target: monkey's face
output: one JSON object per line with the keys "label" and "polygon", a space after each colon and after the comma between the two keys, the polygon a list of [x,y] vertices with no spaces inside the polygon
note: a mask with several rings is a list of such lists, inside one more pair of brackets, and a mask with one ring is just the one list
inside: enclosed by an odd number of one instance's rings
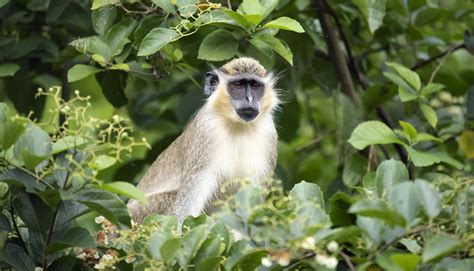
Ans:
{"label": "monkey's face", "polygon": [[276,79],[270,74],[254,59],[244,57],[235,59],[218,69],[214,69],[206,74],[204,92],[209,96],[210,104],[216,113],[234,122],[243,123],[252,123],[267,113],[278,104],[279,100],[273,88]]}
{"label": "monkey's face", "polygon": [[227,81],[227,89],[230,96],[231,102],[234,109],[238,116],[244,121],[249,122],[253,120],[257,117],[260,112],[260,101],[264,94],[265,87],[265,83],[258,77],[250,75],[243,75],[239,76],[235,76],[231,78]]}

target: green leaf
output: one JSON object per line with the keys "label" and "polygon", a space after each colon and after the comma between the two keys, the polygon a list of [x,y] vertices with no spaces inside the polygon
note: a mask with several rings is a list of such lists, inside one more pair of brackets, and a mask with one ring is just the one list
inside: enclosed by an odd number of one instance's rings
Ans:
{"label": "green leaf", "polygon": [[110,183],[105,183],[101,185],[101,189],[125,196],[129,198],[132,198],[137,200],[143,204],[147,204],[147,198],[143,192],[138,188],[131,184],[126,182],[112,182]]}
{"label": "green leaf", "polygon": [[29,125],[26,129],[24,133],[20,136],[18,140],[15,144],[14,151],[15,156],[23,161],[28,169],[32,169],[41,162],[50,156],[52,149],[52,144],[51,139],[47,133],[38,127],[33,125]]}
{"label": "green leaf", "polygon": [[256,47],[256,48],[267,47],[271,48],[282,57],[291,65],[293,65],[293,55],[291,50],[288,45],[284,41],[273,36],[267,35],[257,35],[259,36],[254,36],[250,41],[252,45]]}
{"label": "green leaf", "polygon": [[261,267],[261,261],[263,257],[267,256],[267,252],[259,250],[260,251],[255,251],[247,253],[245,253],[242,255],[233,263],[232,268],[233,269],[229,268],[229,270],[256,270],[260,265]]}
{"label": "green leaf", "polygon": [[11,169],[7,171],[0,174],[0,182],[4,182],[10,184],[24,186],[27,192],[32,193],[34,193],[38,191],[42,191],[47,187],[42,183],[37,180],[37,179],[25,172],[19,169],[14,168],[16,169]]}
{"label": "green leaf", "polygon": [[457,161],[451,157],[447,154],[442,152],[424,152],[418,151],[410,147],[405,146],[410,158],[415,166],[420,167],[424,167],[443,162],[451,165],[458,169],[463,169],[463,164]]}
{"label": "green leaf", "polygon": [[474,86],[468,90],[466,97],[466,100],[465,104],[467,111],[467,119],[470,121],[474,121]]}
{"label": "green leaf", "polygon": [[393,62],[387,62],[386,65],[392,68],[397,72],[400,77],[404,79],[407,83],[417,91],[421,90],[421,81],[419,75],[415,72],[397,63]]}
{"label": "green leaf", "polygon": [[63,233],[59,233],[51,240],[51,244],[46,247],[46,254],[50,255],[58,251],[73,247],[86,247],[91,248],[96,246],[95,242],[90,233],[86,229],[79,227],[75,227],[70,229]]}
{"label": "green leaf", "polygon": [[414,182],[418,190],[418,198],[423,208],[425,214],[431,219],[432,219],[438,216],[441,210],[441,201],[438,189],[431,184],[424,180],[418,179]]}
{"label": "green leaf", "polygon": [[208,234],[206,225],[200,225],[185,233],[181,239],[181,246],[177,253],[177,259],[180,266],[184,268],[189,264],[196,254],[199,249],[206,239]]}
{"label": "green leaf", "polygon": [[301,181],[301,182],[295,185],[292,189],[289,194],[290,197],[301,205],[303,205],[307,203],[311,203],[319,205],[321,209],[325,208],[323,195],[321,190],[318,185],[313,183],[309,183],[305,181]]}
{"label": "green leaf", "polygon": [[117,161],[117,159],[113,157],[106,155],[100,155],[96,157],[89,163],[89,165],[90,167],[98,171],[108,168],[114,165]]}
{"label": "green leaf", "polygon": [[209,34],[205,37],[200,45],[198,52],[198,58],[201,59],[211,61],[221,61],[229,59],[233,57],[237,53],[239,44],[234,38],[232,32],[223,29],[219,29]]}
{"label": "green leaf", "polygon": [[112,5],[116,3],[120,3],[120,1],[118,0],[92,0],[92,5],[91,10],[95,10],[108,5]]}
{"label": "green leaf", "polygon": [[67,78],[68,76],[68,82],[74,82],[85,78],[91,75],[101,72],[102,70],[97,68],[93,66],[81,64],[77,64],[68,70]]}
{"label": "green leaf", "polygon": [[104,35],[108,29],[112,26],[116,18],[117,12],[116,8],[112,7],[106,7],[108,8],[103,8],[92,11],[91,16],[92,25],[97,34]]}
{"label": "green leaf", "polygon": [[417,138],[416,136],[415,141],[421,142],[422,141],[431,141],[444,142],[441,139],[430,134],[424,133],[418,133]]}
{"label": "green leaf", "polygon": [[0,77],[2,77],[13,76],[19,69],[20,71],[20,67],[18,64],[12,63],[4,63],[0,64]]}
{"label": "green leaf", "polygon": [[400,243],[404,245],[411,253],[417,254],[421,251],[421,247],[420,246],[417,242],[416,240],[406,239],[408,238],[402,238],[400,241]]}
{"label": "green leaf", "polygon": [[198,263],[208,258],[218,258],[222,253],[225,249],[225,244],[221,241],[221,237],[219,236],[213,236],[206,240],[202,245],[193,261],[194,263]]}
{"label": "green leaf", "polygon": [[226,9],[225,11],[224,9],[224,13],[244,29],[247,29],[251,27],[252,25],[251,21],[247,20],[246,16],[243,15],[239,13],[235,12],[231,10]]}
{"label": "green leaf", "polygon": [[420,104],[420,108],[425,118],[433,128],[435,128],[438,120],[436,112],[433,108],[428,105],[424,104]]}
{"label": "green leaf", "polygon": [[125,72],[117,70],[109,70],[104,73],[97,74],[96,77],[100,83],[101,88],[103,93],[106,98],[114,107],[119,108],[124,105],[128,104],[128,100],[124,92],[126,84],[127,75]]}
{"label": "green leaf", "polygon": [[409,226],[411,226],[418,215],[420,210],[419,198],[418,191],[415,185],[411,182],[404,182],[394,185],[394,186],[391,192],[391,202],[393,207],[398,213],[402,215]]}
{"label": "green leaf", "polygon": [[52,209],[41,200],[38,196],[34,194],[29,194],[23,193],[19,196],[17,196],[13,202],[13,205],[17,215],[19,216],[29,230],[34,233],[38,234],[41,239],[41,243],[45,244],[46,240],[46,234],[50,226],[50,221],[52,221],[54,215]]}
{"label": "green leaf", "polygon": [[386,6],[385,7],[386,0],[352,0],[353,3],[359,8],[368,24],[371,33],[374,33],[382,24],[385,16],[385,12]]}
{"label": "green leaf", "polygon": [[243,0],[241,4],[238,9],[238,12],[248,15],[259,15],[260,19],[260,21],[259,21],[254,24],[259,24],[262,19],[263,21],[264,8],[260,2],[259,0]]}
{"label": "green leaf", "polygon": [[394,132],[388,126],[383,123],[379,121],[368,121],[361,124],[356,127],[348,141],[351,145],[357,149],[361,150],[370,145],[377,144],[392,144],[390,143],[404,144],[398,138]]}
{"label": "green leaf", "polygon": [[415,89],[414,89],[398,75],[393,73],[388,72],[384,72],[383,75],[398,86],[398,92],[401,102],[405,102],[417,99],[419,96]]}
{"label": "green leaf", "polygon": [[176,4],[179,12],[182,17],[187,18],[191,17],[197,10],[197,6],[195,5],[200,1],[196,0],[176,0]]}
{"label": "green leaf", "polygon": [[105,58],[108,62],[114,56],[118,55],[122,52],[125,45],[129,42],[128,37],[130,35],[137,25],[137,21],[132,18],[134,17],[128,17],[118,23],[114,24],[105,34],[105,41],[109,48],[109,54],[103,56],[109,56]]}
{"label": "green leaf", "polygon": [[153,29],[145,36],[140,45],[138,51],[137,56],[145,56],[153,54],[157,52],[169,43],[176,40],[180,35],[173,29],[159,27]]}
{"label": "green leaf", "polygon": [[408,122],[400,121],[399,122],[399,123],[403,130],[406,134],[407,135],[409,140],[414,140],[417,136],[417,132],[416,128],[409,123]]}
{"label": "green leaf", "polygon": [[381,162],[379,166],[376,171],[376,183],[377,193],[379,196],[389,198],[391,194],[393,187],[398,184],[405,181],[409,180],[409,176],[408,171],[406,167],[402,162],[392,159]]}
{"label": "green leaf", "polygon": [[421,93],[424,95],[428,95],[439,91],[445,88],[445,86],[441,84],[435,83],[430,83],[430,84],[426,86],[421,89]]}
{"label": "green leaf", "polygon": [[366,216],[380,219],[384,221],[390,225],[397,225],[404,226],[406,223],[403,217],[396,212],[389,208],[385,202],[377,200],[360,200],[351,206],[348,213],[354,213],[362,216]]}
{"label": "green leaf", "polygon": [[219,257],[209,257],[211,258],[206,258],[201,261],[197,264],[196,265],[196,271],[201,271],[218,270],[219,265],[221,262],[221,258]]}
{"label": "green leaf", "polygon": [[60,17],[61,16],[72,1],[73,0],[51,0],[51,2],[48,8],[46,15],[46,21],[49,23],[55,23]]}
{"label": "green leaf", "polygon": [[4,6],[10,2],[10,0],[0,0],[0,8]]}
{"label": "green leaf", "polygon": [[276,28],[285,30],[292,31],[299,33],[303,33],[305,32],[303,28],[300,24],[300,23],[293,19],[288,17],[280,17],[275,20],[269,22],[264,25],[263,28]]}
{"label": "green leaf", "polygon": [[162,259],[165,263],[169,263],[173,258],[180,247],[180,239],[178,238],[172,238],[168,240],[160,247],[160,254]]}
{"label": "green leaf", "polygon": [[173,5],[171,0],[152,0],[152,2],[164,11],[168,13],[175,13],[176,11],[175,6]]}
{"label": "green leaf", "polygon": [[76,149],[86,145],[88,141],[86,138],[78,136],[67,136],[60,138],[58,141],[54,142],[52,146],[52,150],[51,154],[55,154],[60,153],[66,150],[76,150]]}
{"label": "green leaf", "polygon": [[28,255],[25,252],[20,246],[13,243],[8,243],[3,250],[0,251],[0,259],[11,266],[16,270],[23,271],[31,270],[35,270],[35,264],[32,258]]}
{"label": "green leaf", "polygon": [[16,121],[6,121],[8,122],[4,122],[0,123],[0,150],[8,150],[18,139],[23,133],[25,129],[24,125]]}
{"label": "green leaf", "polygon": [[459,240],[449,237],[440,235],[436,235],[428,240],[427,241],[424,249],[422,255],[422,262],[425,263],[434,261],[443,257],[450,254],[460,248],[463,247],[463,243]]}
{"label": "green leaf", "polygon": [[130,227],[131,220],[128,213],[127,207],[123,201],[116,195],[107,191],[96,189],[87,188],[82,190],[78,192],[74,195],[76,200],[102,215],[115,225],[120,226],[120,223]]}

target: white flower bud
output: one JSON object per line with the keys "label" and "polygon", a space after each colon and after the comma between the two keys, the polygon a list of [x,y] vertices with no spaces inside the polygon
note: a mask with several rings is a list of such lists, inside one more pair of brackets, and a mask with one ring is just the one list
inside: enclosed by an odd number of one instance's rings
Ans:
{"label": "white flower bud", "polygon": [[105,217],[101,216],[99,216],[95,218],[95,223],[100,224],[104,223],[106,221]]}
{"label": "white flower bud", "polygon": [[269,257],[265,257],[261,259],[261,264],[266,267],[268,267],[272,266],[272,261]]}
{"label": "white flower bud", "polygon": [[79,96],[80,93],[79,90],[75,90],[74,93],[76,96]]}
{"label": "white flower bud", "polygon": [[337,242],[335,241],[330,241],[327,246],[327,250],[331,252],[333,252],[337,251],[339,247]]}
{"label": "white flower bud", "polygon": [[336,258],[334,257],[329,257],[326,261],[326,267],[332,269],[336,268],[336,267],[338,264],[338,262]]}
{"label": "white flower bud", "polygon": [[303,240],[302,247],[305,249],[309,250],[314,249],[316,243],[315,238],[310,236],[311,237],[307,237],[304,241]]}

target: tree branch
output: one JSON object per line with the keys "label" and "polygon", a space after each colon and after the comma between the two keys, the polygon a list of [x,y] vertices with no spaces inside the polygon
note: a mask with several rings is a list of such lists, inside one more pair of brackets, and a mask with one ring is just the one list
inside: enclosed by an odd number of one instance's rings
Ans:
{"label": "tree branch", "polygon": [[14,209],[12,196],[10,194],[10,213],[12,221],[13,226],[16,233],[17,234],[23,249],[27,255],[30,255],[25,242],[22,237],[19,230],[14,213]]}
{"label": "tree branch", "polygon": [[[333,17],[342,40],[346,50],[348,56],[348,60],[347,64],[349,67],[352,74],[356,79],[361,88],[365,90],[369,87],[369,85],[358,67],[353,55],[352,50],[347,37],[343,28],[336,14],[329,4],[326,0],[316,0],[317,6],[322,6],[322,10],[328,12]],[[378,106],[376,110],[378,117],[388,126],[394,130],[395,126],[390,116],[386,112],[382,106]],[[401,160],[407,165],[408,159],[408,154],[402,146],[395,144],[395,148]],[[348,70],[346,65],[345,70]],[[352,81],[349,74],[349,79]],[[335,45],[339,48],[338,44]],[[326,12],[320,12],[325,13],[327,17]]]}
{"label": "tree branch", "polygon": [[317,9],[317,16],[322,28],[327,45],[330,57],[334,63],[334,69],[341,84],[342,89],[344,93],[351,99],[354,104],[358,104],[358,99],[354,89],[353,83],[350,74],[346,60],[340,47],[338,39],[336,35],[331,17],[327,12],[324,12],[324,10],[328,10],[324,0],[315,0],[315,4]]}
{"label": "tree branch", "polygon": [[429,64],[436,60],[454,52],[458,50],[466,47],[465,43],[462,43],[458,45],[450,48],[449,48],[441,53],[430,58],[417,64],[410,68],[414,71]]}

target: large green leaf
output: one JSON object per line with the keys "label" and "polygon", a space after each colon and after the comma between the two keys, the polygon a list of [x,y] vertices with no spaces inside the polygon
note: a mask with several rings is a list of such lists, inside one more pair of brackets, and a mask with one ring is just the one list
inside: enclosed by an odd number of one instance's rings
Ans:
{"label": "large green leaf", "polygon": [[0,259],[4,262],[11,266],[16,270],[21,271],[35,270],[35,264],[32,258],[28,255],[25,252],[20,246],[13,243],[8,243],[3,250],[0,251]]}
{"label": "large green leaf", "polygon": [[35,178],[31,175],[19,169],[15,168],[16,169],[11,169],[7,171],[0,174],[0,182],[5,182],[10,184],[24,186],[27,192],[33,193],[37,191],[43,191],[46,187],[46,185],[40,182]]}
{"label": "large green leaf", "polygon": [[121,224],[128,226],[130,226],[131,220],[128,213],[127,207],[123,201],[116,195],[107,191],[96,189],[88,188],[80,191],[74,195],[75,200],[83,204],[102,215],[106,218],[112,223],[118,226]]}
{"label": "large green leaf", "polygon": [[404,79],[407,83],[417,91],[421,90],[421,81],[419,75],[415,72],[397,63],[393,62],[387,62],[386,65],[392,68],[397,72],[400,77]]}
{"label": "large green leaf", "polygon": [[438,118],[436,112],[433,108],[428,105],[422,103],[421,105],[420,103],[420,108],[425,118],[433,128],[436,127],[438,120]]}
{"label": "large green leaf", "polygon": [[426,181],[421,179],[416,179],[415,184],[418,190],[418,198],[423,208],[425,214],[431,219],[437,217],[441,210],[441,201],[439,193],[436,187]]}
{"label": "large green leaf", "polygon": [[0,122],[0,150],[6,150],[10,148],[18,139],[23,133],[25,130],[25,128],[23,124],[17,121],[8,121],[4,122]]}
{"label": "large green leaf", "polygon": [[291,50],[287,44],[282,40],[270,35],[257,35],[259,36],[255,36],[250,40],[251,44],[255,46],[256,48],[267,47],[272,49],[282,57],[291,65],[293,65],[293,55]]}
{"label": "large green leaf", "polygon": [[402,162],[392,159],[381,162],[379,166],[376,171],[376,186],[378,195],[389,198],[393,187],[398,184],[409,179],[408,171],[406,167]]}
{"label": "large green leaf", "polygon": [[350,213],[354,213],[362,216],[366,216],[380,219],[384,221],[390,225],[397,225],[404,226],[406,223],[405,219],[396,212],[388,207],[384,201],[372,200],[360,200],[351,206],[349,210]]}
{"label": "large green leaf", "polygon": [[234,39],[232,32],[223,29],[219,29],[209,34],[205,37],[200,45],[198,52],[198,58],[201,59],[211,61],[221,61],[229,59],[233,57],[237,52],[239,43]]}
{"label": "large green leaf", "polygon": [[224,13],[239,25],[243,28],[246,29],[250,28],[252,25],[252,23],[243,15],[237,12],[231,11],[233,10],[226,10],[228,9],[224,10]]}
{"label": "large green leaf", "polygon": [[47,133],[38,127],[33,125],[29,125],[26,129],[24,133],[20,136],[18,140],[15,144],[14,153],[17,158],[22,160],[25,164],[27,168],[31,169],[44,160],[50,156],[52,149],[52,144],[51,139]]}
{"label": "large green leaf", "polygon": [[374,33],[382,24],[385,16],[386,10],[386,0],[352,0],[353,3],[359,8],[368,24],[370,32]]}
{"label": "large green leaf", "polygon": [[463,168],[463,164],[449,156],[449,155],[443,152],[437,152],[439,151],[431,152],[425,152],[419,151],[407,146],[405,146],[410,158],[415,166],[420,167],[424,167],[433,165],[442,162],[449,164],[453,166],[458,169]]}
{"label": "large green leaf", "polygon": [[93,27],[96,32],[101,35],[104,35],[108,29],[112,26],[115,20],[117,13],[116,8],[112,7],[105,7],[107,8],[96,9],[98,10],[93,10],[91,14],[92,24]]}
{"label": "large green leaf", "polygon": [[147,198],[143,192],[140,189],[133,185],[129,183],[125,182],[113,182],[109,183],[105,183],[101,185],[101,189],[105,190],[131,198],[135,199],[139,201],[143,204],[147,204]]}
{"label": "large green leaf", "polygon": [[353,132],[348,142],[357,149],[361,150],[370,145],[377,144],[390,144],[392,143],[403,144],[398,138],[392,129],[383,123],[379,121],[367,121],[357,126]]}
{"label": "large green leaf", "polygon": [[267,23],[262,27],[265,28],[275,28],[280,29],[297,32],[298,33],[303,33],[305,32],[299,22],[291,18],[287,17],[280,17],[276,19]]}
{"label": "large green leaf", "polygon": [[394,185],[390,195],[392,205],[395,210],[404,217],[406,222],[407,222],[408,226],[412,225],[414,221],[417,217],[419,213],[420,209],[419,198],[419,192],[413,182],[401,182],[401,183]]}
{"label": "large green leaf", "polygon": [[174,13],[176,11],[175,6],[172,4],[172,0],[153,0],[151,1],[159,7],[166,12],[170,13]]}
{"label": "large green leaf", "polygon": [[62,233],[57,233],[51,241],[50,245],[47,246],[46,251],[47,254],[52,254],[56,252],[67,248],[76,247],[86,247],[91,248],[96,246],[95,242],[88,230],[78,227],[74,227]]}
{"label": "large green leaf", "polygon": [[3,63],[1,64],[0,65],[0,77],[13,76],[19,69],[20,71],[20,67],[18,64],[12,63]]}
{"label": "large green leaf", "polygon": [[151,30],[144,38],[141,43],[138,51],[137,56],[145,56],[153,54],[160,50],[169,43],[178,39],[179,34],[175,31],[177,30],[166,28],[158,27]]}
{"label": "large green leaf", "polygon": [[79,64],[75,64],[70,70],[69,68],[67,76],[68,78],[68,82],[74,82],[85,78],[91,75],[101,72],[102,70],[90,65]]}
{"label": "large green leaf", "polygon": [[206,239],[208,234],[206,225],[200,225],[190,230],[184,234],[181,240],[181,246],[177,253],[177,260],[181,267],[186,267],[192,260],[195,256],[199,249]]}
{"label": "large green leaf", "polygon": [[434,261],[443,257],[450,254],[463,246],[463,242],[457,239],[450,237],[441,235],[437,235],[427,240],[424,249],[422,253],[422,262],[425,263]]}
{"label": "large green leaf", "polygon": [[178,238],[171,238],[164,242],[159,249],[160,251],[161,258],[165,263],[169,263],[173,258],[180,247],[180,239]]}
{"label": "large green leaf", "polygon": [[323,209],[325,208],[323,195],[321,189],[317,184],[310,183],[303,181],[294,186],[290,192],[289,195],[292,199],[302,205],[304,205],[307,203],[311,203],[319,205]]}
{"label": "large green leaf", "polygon": [[132,32],[135,28],[138,22],[132,18],[134,17],[127,17],[127,18],[114,25],[106,32],[105,37],[105,41],[110,49],[108,56],[105,60],[109,61],[111,57],[118,55],[121,53],[125,45],[129,42],[128,37]]}
{"label": "large green leaf", "polygon": [[96,77],[100,84],[103,93],[106,98],[114,107],[118,108],[128,103],[128,100],[124,92],[126,84],[127,75],[125,72],[117,70],[109,70],[106,72],[97,74]]}
{"label": "large green leaf", "polygon": [[398,92],[400,99],[402,102],[406,102],[414,100],[418,98],[419,98],[419,93],[406,82],[403,78],[396,74],[388,72],[384,72],[383,75],[397,85],[398,85]]}

